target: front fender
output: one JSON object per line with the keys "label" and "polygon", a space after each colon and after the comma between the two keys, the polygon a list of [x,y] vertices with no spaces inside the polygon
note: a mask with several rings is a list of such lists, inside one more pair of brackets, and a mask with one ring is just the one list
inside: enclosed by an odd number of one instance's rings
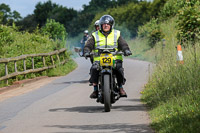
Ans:
{"label": "front fender", "polygon": [[102,69],[101,72],[101,74],[112,74],[112,70],[108,69]]}

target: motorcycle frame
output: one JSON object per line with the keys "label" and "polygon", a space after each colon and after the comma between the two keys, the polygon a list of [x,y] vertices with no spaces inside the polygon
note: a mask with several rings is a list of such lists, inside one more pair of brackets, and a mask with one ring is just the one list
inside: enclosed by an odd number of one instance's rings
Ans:
{"label": "motorcycle frame", "polygon": [[118,95],[116,99],[115,96],[115,92],[114,88],[115,86],[118,90],[118,86],[116,84],[116,80],[115,82],[116,76],[113,72],[113,67],[109,66],[104,67],[100,66],[102,67],[100,72],[99,73],[99,88],[98,86],[99,90],[99,96],[97,100],[97,102],[102,102],[100,103],[104,104],[104,99],[103,97],[104,91],[102,86],[104,85],[104,79],[103,79],[105,74],[111,75],[110,76],[110,82],[111,98],[111,104],[115,103],[119,98],[119,97]]}

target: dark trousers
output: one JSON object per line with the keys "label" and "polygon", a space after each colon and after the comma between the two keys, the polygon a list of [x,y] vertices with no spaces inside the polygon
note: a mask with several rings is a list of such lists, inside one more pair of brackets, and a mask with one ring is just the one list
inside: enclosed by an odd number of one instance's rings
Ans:
{"label": "dark trousers", "polygon": [[[115,75],[116,73],[117,83],[119,87],[125,84],[126,78],[125,80],[124,74],[123,61],[119,60],[116,60],[116,67],[113,71]],[[91,70],[90,68],[90,72],[91,76],[89,80],[90,82],[91,83],[98,83],[99,74],[98,65],[99,67],[99,62],[94,62],[92,65]]]}

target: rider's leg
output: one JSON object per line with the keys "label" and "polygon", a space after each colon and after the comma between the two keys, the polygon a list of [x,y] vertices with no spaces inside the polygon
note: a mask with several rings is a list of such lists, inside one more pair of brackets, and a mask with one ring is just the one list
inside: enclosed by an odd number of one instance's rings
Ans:
{"label": "rider's leg", "polygon": [[97,63],[99,62],[94,62],[92,65],[91,70],[90,68],[91,74],[90,80],[89,78],[90,83],[93,83],[94,89],[94,90],[90,96],[90,98],[97,98],[98,94],[98,81],[99,71],[97,69],[99,64]]}
{"label": "rider's leg", "polygon": [[97,98],[98,96],[98,86],[97,85],[93,85],[94,89],[94,91],[90,94],[90,98]]}
{"label": "rider's leg", "polygon": [[120,91],[120,95],[123,96],[127,96],[125,91],[124,90],[123,85],[124,85],[126,80],[124,76],[123,62],[121,60],[117,60],[116,63],[116,71],[115,69],[116,73],[117,81]]}

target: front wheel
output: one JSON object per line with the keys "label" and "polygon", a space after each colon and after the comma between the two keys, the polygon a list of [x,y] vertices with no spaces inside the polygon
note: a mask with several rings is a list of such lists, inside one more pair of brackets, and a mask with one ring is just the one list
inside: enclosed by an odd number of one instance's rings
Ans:
{"label": "front wheel", "polygon": [[104,98],[104,106],[105,112],[110,112],[111,104],[111,97],[110,82],[110,75],[104,75],[104,80],[103,78],[104,84],[103,84]]}

